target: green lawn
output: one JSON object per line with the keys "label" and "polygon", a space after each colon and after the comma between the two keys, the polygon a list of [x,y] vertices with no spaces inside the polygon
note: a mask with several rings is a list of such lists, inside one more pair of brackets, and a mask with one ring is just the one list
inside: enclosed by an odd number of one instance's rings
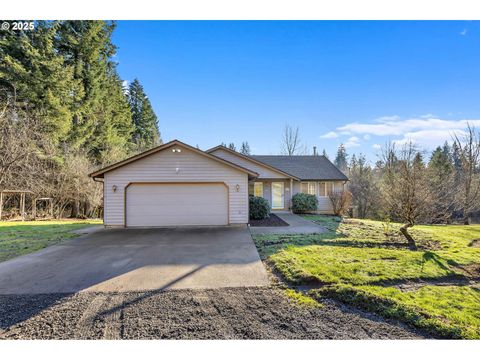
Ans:
{"label": "green lawn", "polygon": [[0,261],[4,261],[18,256],[30,253],[60,242],[65,239],[68,239],[79,236],[71,231],[94,225],[102,224],[102,220],[54,220],[52,221],[36,221],[14,222],[0,222]]}
{"label": "green lawn", "polygon": [[[290,285],[308,284],[319,289],[308,293],[314,297],[329,296],[350,304],[396,318],[446,337],[461,338],[480,338],[480,291],[478,285],[478,271],[480,267],[480,248],[471,241],[480,238],[480,225],[465,226],[461,225],[416,226],[411,231],[420,246],[420,251],[410,251],[399,231],[400,224],[387,224],[377,221],[352,219],[342,223],[338,217],[311,215],[305,217],[327,228],[329,232],[323,234],[305,235],[255,235],[254,239],[262,259],[278,271]],[[418,280],[424,280],[425,286],[419,285]],[[434,285],[442,280],[442,286]],[[467,280],[474,284],[466,286]]]}

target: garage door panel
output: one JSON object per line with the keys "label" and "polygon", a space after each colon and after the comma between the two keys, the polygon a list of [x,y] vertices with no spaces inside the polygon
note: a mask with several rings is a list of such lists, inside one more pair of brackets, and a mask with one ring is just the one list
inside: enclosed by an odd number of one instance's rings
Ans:
{"label": "garage door panel", "polygon": [[224,184],[214,183],[206,184],[132,184],[127,188],[126,201],[127,226],[168,226],[191,225],[228,225],[228,191]]}

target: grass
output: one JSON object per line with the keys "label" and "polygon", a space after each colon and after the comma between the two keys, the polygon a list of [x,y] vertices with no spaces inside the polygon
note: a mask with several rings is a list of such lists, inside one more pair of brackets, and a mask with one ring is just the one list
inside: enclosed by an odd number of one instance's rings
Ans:
{"label": "grass", "polygon": [[36,221],[14,222],[0,222],[0,261],[4,261],[12,258],[30,253],[60,242],[63,240],[79,236],[71,231],[98,224],[102,224],[102,220],[54,220],[52,221]]}
{"label": "grass", "polygon": [[368,311],[376,312],[384,316],[400,320],[411,325],[424,329],[438,336],[459,339],[480,339],[480,311],[479,307],[480,297],[480,288],[471,286],[424,286],[413,291],[402,291],[394,287],[370,286],[334,285],[310,291],[309,294],[315,298],[321,298],[327,296]]}
{"label": "grass", "polygon": [[[427,330],[437,335],[453,338],[480,338],[480,291],[478,285],[478,270],[480,266],[480,248],[472,246],[472,240],[480,238],[480,225],[429,225],[415,226],[411,232],[418,241],[420,251],[409,251],[406,242],[398,231],[401,224],[383,223],[378,221],[353,219],[343,222],[338,218],[330,216],[311,215],[305,217],[327,228],[328,233],[307,235],[298,234],[288,235],[255,235],[254,240],[262,259],[272,266],[291,285],[309,284],[316,289],[307,294],[314,296],[326,296],[397,319]],[[473,274],[464,269],[476,269]]]}
{"label": "grass", "polygon": [[458,275],[455,271],[451,270],[443,259],[436,257],[432,252],[415,252],[402,250],[367,248],[360,248],[312,245],[305,247],[299,247],[291,246],[271,256],[270,260],[288,281],[298,283],[315,281],[328,284],[337,283],[347,283],[357,285],[376,283],[384,281],[430,279]]}
{"label": "grass", "polygon": [[286,289],[285,291],[285,295],[298,305],[308,307],[320,308],[324,306],[318,302],[311,297],[307,296],[300,292],[298,292],[292,289]]}

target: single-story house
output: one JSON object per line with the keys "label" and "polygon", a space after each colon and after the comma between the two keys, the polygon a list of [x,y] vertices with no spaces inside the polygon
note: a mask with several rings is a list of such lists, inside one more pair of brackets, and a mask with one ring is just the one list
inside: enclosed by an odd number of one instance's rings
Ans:
{"label": "single-story house", "polygon": [[206,151],[191,146],[177,140],[169,142],[89,174],[94,180],[103,182],[104,200],[104,223],[106,227],[144,227],[163,226],[247,224],[249,219],[249,195],[261,196],[268,200],[273,211],[288,211],[294,194],[303,192],[316,195],[319,200],[318,213],[330,213],[332,208],[328,193],[343,188],[349,179],[325,157],[317,155],[307,156],[244,155],[223,146],[218,146]]}

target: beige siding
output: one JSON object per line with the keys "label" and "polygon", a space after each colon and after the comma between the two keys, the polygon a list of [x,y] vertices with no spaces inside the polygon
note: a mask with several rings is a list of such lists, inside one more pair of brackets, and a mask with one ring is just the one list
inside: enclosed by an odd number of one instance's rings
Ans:
{"label": "beige siding", "polygon": [[[318,208],[318,212],[320,213],[331,214],[333,213],[333,209],[332,204],[328,196],[318,196],[318,181],[317,183],[317,190]],[[293,191],[293,195],[298,193],[301,192],[301,182],[299,181],[294,181]],[[337,182],[334,182],[334,189],[337,190],[341,190],[343,187],[343,182],[339,181],[335,181]]]}
{"label": "beige siding", "polygon": [[[283,210],[288,210],[290,209],[291,201],[291,196],[290,192],[291,192],[290,180],[286,180],[280,179],[277,181],[254,181],[257,182],[262,182],[263,184],[263,198],[267,200],[269,203],[271,207],[272,203],[272,182],[283,182],[284,184],[284,205],[285,205]],[[251,187],[251,194],[253,194],[253,187]],[[281,209],[277,209],[275,210],[279,210]]]}
{"label": "beige siding", "polygon": [[[243,224],[248,222],[248,177],[246,173],[192,151],[176,144],[175,148],[181,148],[181,153],[175,153],[169,148],[136,161],[106,173],[105,178],[104,208],[105,213],[104,218],[105,226],[115,226],[124,225],[124,202],[125,186],[131,182],[225,182],[229,190],[229,223],[234,224]],[[117,190],[113,193],[112,186],[116,184]],[[235,188],[239,184],[239,191]]]}
{"label": "beige siding", "polygon": [[222,149],[217,149],[210,154],[212,154],[226,160],[248,169],[253,171],[259,174],[259,178],[276,179],[285,178],[285,175],[278,172],[272,170],[236,155]]}

